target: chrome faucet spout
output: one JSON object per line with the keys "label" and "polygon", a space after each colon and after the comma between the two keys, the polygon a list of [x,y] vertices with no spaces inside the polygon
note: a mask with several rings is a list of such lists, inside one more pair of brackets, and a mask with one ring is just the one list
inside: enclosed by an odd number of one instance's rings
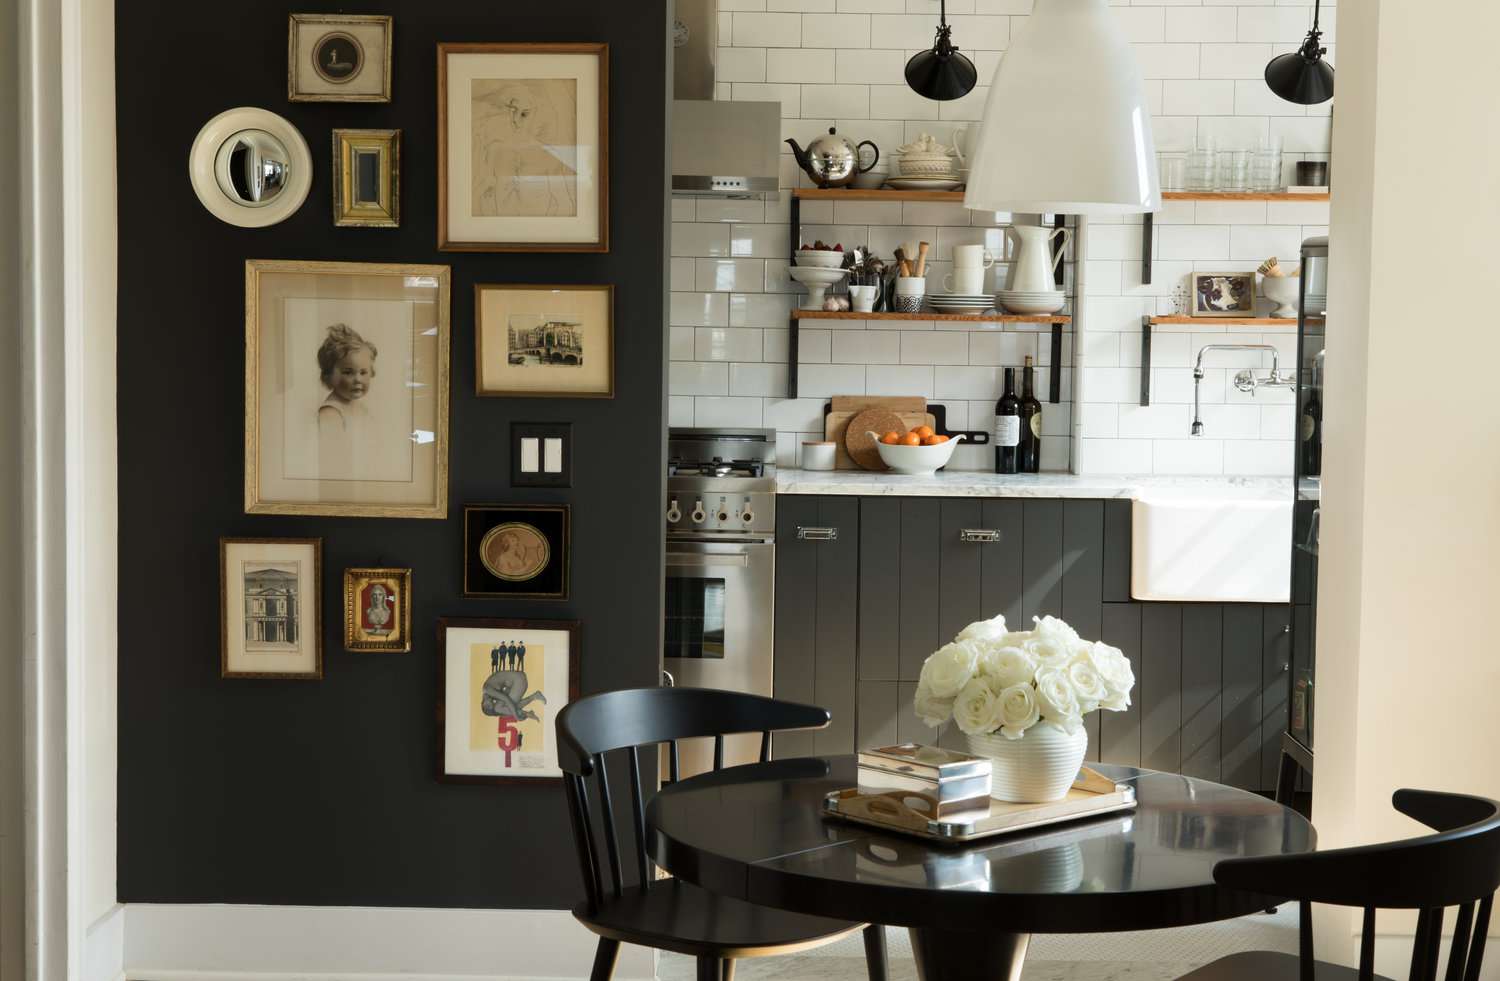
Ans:
{"label": "chrome faucet spout", "polygon": [[1279,371],[1279,352],[1274,346],[1267,344],[1208,344],[1199,349],[1193,370],[1194,386],[1194,413],[1190,432],[1192,436],[1201,436],[1205,430],[1201,421],[1200,398],[1201,382],[1205,376],[1203,365],[1204,357],[1209,351],[1251,351],[1270,352],[1273,366],[1268,377],[1258,380],[1251,369],[1243,370],[1236,374],[1234,381],[1236,388],[1254,395],[1256,389],[1261,386],[1276,387],[1289,387],[1295,385],[1295,373],[1284,378]]}

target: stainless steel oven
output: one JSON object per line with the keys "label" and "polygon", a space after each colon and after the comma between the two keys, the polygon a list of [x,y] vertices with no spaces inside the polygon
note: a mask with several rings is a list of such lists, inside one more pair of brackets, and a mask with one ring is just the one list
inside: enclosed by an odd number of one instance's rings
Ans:
{"label": "stainless steel oven", "polygon": [[[729,689],[770,696],[773,684],[774,514],[774,432],[762,430],[673,430],[670,434],[667,515],[664,666],[677,686]],[[744,735],[725,740],[725,765],[754,762],[759,756],[759,735]],[[712,768],[711,742],[681,746],[682,776]]]}

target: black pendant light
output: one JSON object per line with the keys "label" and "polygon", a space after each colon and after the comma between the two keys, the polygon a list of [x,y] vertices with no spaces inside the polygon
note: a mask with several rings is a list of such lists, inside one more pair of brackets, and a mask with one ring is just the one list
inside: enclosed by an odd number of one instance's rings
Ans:
{"label": "black pendant light", "polygon": [[1287,101],[1304,105],[1320,104],[1332,98],[1334,90],[1334,68],[1322,59],[1327,50],[1321,45],[1319,25],[1319,1],[1315,0],[1313,25],[1299,51],[1278,56],[1272,59],[1265,68],[1264,76],[1266,82],[1274,94]]}
{"label": "black pendant light", "polygon": [[933,49],[915,54],[906,64],[905,77],[909,86],[920,95],[938,101],[948,101],[962,97],[973,89],[977,80],[977,70],[970,59],[960,53],[951,41],[951,28],[946,22],[945,0],[940,6],[940,20]]}

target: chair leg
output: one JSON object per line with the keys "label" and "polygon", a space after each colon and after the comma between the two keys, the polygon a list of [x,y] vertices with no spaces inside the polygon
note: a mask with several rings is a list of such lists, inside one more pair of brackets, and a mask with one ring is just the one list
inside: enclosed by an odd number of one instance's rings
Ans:
{"label": "chair leg", "polygon": [[869,981],[887,981],[888,969],[884,925],[872,924],[865,927],[863,935]]}
{"label": "chair leg", "polygon": [[734,981],[736,961],[732,958],[724,958],[722,962],[722,981]]}
{"label": "chair leg", "polygon": [[710,955],[699,955],[696,960],[696,981],[721,981],[723,969],[722,963],[723,959]]}
{"label": "chair leg", "polygon": [[1276,802],[1287,807],[1292,807],[1295,799],[1295,789],[1300,768],[1294,758],[1289,754],[1283,752],[1280,760],[1275,797]]}
{"label": "chair leg", "polygon": [[610,981],[614,972],[620,948],[620,941],[600,937],[598,944],[594,963],[590,977],[590,981]]}

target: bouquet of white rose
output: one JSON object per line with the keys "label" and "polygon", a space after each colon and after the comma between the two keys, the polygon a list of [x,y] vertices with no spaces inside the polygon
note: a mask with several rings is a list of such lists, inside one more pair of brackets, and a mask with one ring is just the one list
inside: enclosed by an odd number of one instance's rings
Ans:
{"label": "bouquet of white rose", "polygon": [[1072,734],[1079,732],[1084,715],[1097,709],[1121,711],[1130,706],[1129,694],[1136,680],[1128,660],[1121,650],[1103,643],[1084,640],[1066,622],[1051,616],[1034,618],[1035,628],[1028,631],[1009,631],[1002,616],[969,624],[952,641],[925,659],[915,697],[915,711],[930,726],[937,727],[953,719],[962,732],[972,735],[998,732],[1009,740],[1021,739],[1029,728],[1045,720]]}

